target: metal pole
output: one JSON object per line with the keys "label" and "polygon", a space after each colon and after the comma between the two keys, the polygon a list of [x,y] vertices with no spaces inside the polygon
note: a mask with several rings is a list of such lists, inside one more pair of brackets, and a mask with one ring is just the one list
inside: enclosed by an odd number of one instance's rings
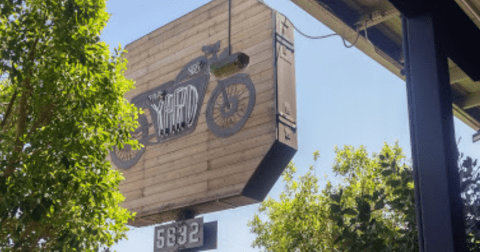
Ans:
{"label": "metal pole", "polygon": [[[421,216],[422,216],[422,211],[420,201],[420,191],[418,186],[419,184],[418,176],[418,171],[415,167],[413,171],[415,190],[415,207],[417,222],[417,227],[419,235],[418,234],[419,242],[419,251],[424,252],[423,228],[423,224]],[[406,81],[407,83],[411,83],[410,76],[411,78],[411,74],[406,74],[410,72],[410,67],[409,63],[410,61],[408,52],[409,52],[409,43],[407,28],[407,21],[405,16],[402,16],[403,40],[403,47],[405,63],[404,69],[405,73]],[[411,111],[412,107],[408,105],[409,113],[411,116],[413,112]],[[412,142],[411,146],[412,152],[415,152],[415,147]],[[412,130],[413,125],[411,124],[413,120],[410,120],[410,130]],[[407,88],[407,92],[411,91]]]}
{"label": "metal pole", "polygon": [[447,58],[441,46],[436,22],[435,11],[431,13],[425,13],[414,17],[404,18],[403,25],[405,64],[406,77],[413,165],[415,181],[415,195],[420,248],[424,252],[451,251],[459,252],[465,250],[465,233],[457,163],[458,153],[456,147],[453,120],[451,90],[448,71]]}

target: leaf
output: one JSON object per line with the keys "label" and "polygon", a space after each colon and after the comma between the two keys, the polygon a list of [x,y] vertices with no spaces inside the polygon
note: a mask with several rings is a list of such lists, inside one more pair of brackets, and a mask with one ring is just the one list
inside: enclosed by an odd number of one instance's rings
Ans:
{"label": "leaf", "polygon": [[386,159],[384,155],[379,155],[380,160],[384,161]]}
{"label": "leaf", "polygon": [[45,212],[45,208],[41,205],[37,205],[33,210],[31,214],[31,218],[36,222],[39,222],[44,216]]}
{"label": "leaf", "polygon": [[340,205],[336,204],[331,204],[330,207],[332,213],[339,213],[341,212],[341,208]]}
{"label": "leaf", "polygon": [[467,156],[465,160],[463,161],[462,166],[466,168],[471,168],[472,164],[472,158]]}
{"label": "leaf", "polygon": [[1,194],[5,194],[7,191],[7,186],[5,182],[5,177],[0,175],[0,192]]}
{"label": "leaf", "polygon": [[341,194],[331,194],[330,197],[331,199],[338,203],[340,203],[341,199]]}
{"label": "leaf", "polygon": [[342,214],[351,215],[353,216],[358,215],[358,212],[351,208],[348,208],[344,210],[343,209]]}
{"label": "leaf", "polygon": [[362,221],[368,221],[370,218],[370,214],[371,208],[369,203],[361,199],[357,201],[357,208],[359,212],[359,220]]}
{"label": "leaf", "polygon": [[393,175],[393,171],[389,169],[386,169],[382,171],[381,174],[386,177],[391,175],[392,173]]}
{"label": "leaf", "polygon": [[385,205],[383,200],[376,202],[375,207],[375,208],[373,209],[378,210],[382,209]]}
{"label": "leaf", "polygon": [[399,186],[400,184],[401,186],[401,181],[399,180],[390,180],[386,182],[386,184],[392,187],[394,187],[394,188]]}

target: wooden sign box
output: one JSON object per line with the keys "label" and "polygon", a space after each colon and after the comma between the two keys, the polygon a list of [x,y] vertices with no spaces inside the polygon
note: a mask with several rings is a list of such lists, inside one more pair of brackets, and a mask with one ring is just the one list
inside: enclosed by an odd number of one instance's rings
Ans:
{"label": "wooden sign box", "polygon": [[[206,113],[212,94],[223,80],[210,74],[203,99],[198,108],[199,113],[192,132],[159,143],[146,146],[138,160],[130,167],[118,167],[126,178],[121,184],[120,190],[126,198],[123,206],[137,213],[135,221],[129,224],[136,226],[150,225],[176,219],[179,213],[185,210],[193,211],[198,214],[222,210],[259,202],[263,200],[297,150],[295,81],[293,39],[293,30],[290,22],[256,0],[233,0],[231,8],[231,37],[232,53],[245,53],[249,58],[249,64],[238,73],[248,77],[254,85],[254,106],[247,120],[235,134],[225,137],[216,135],[208,125]],[[228,45],[228,0],[215,0],[158,29],[126,46],[128,63],[127,77],[136,81],[136,88],[126,95],[127,99],[134,100],[153,89],[161,97],[161,90],[169,81],[174,88],[180,75],[188,76],[187,67],[191,73],[196,73],[192,67],[195,59],[199,59],[196,66],[208,67],[203,60],[211,58],[204,55],[202,48],[220,42],[219,55]],[[153,126],[152,110],[144,109],[148,127],[148,135],[159,133],[159,129]],[[158,97],[150,95],[150,101]],[[163,119],[167,117],[156,116]]]}

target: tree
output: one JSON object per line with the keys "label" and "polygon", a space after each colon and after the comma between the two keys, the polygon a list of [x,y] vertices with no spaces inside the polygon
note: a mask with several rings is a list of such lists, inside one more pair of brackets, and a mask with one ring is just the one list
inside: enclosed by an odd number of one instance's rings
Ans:
{"label": "tree", "polygon": [[[385,145],[378,155],[369,156],[364,147],[355,148],[351,146],[346,146],[342,149],[335,148],[336,158],[333,167],[333,172],[344,180],[335,187],[329,180],[324,189],[319,192],[318,179],[313,173],[314,166],[310,166],[310,171],[304,175],[299,177],[298,182],[293,178],[296,168],[292,162],[282,176],[286,184],[284,191],[277,200],[269,198],[260,205],[259,212],[267,218],[264,222],[257,213],[249,224],[253,233],[257,236],[253,244],[268,251],[418,251],[418,232],[416,226],[414,193],[412,169],[405,164],[405,157],[397,143],[393,146]],[[319,156],[317,151],[314,155],[315,162]]]}
{"label": "tree", "polygon": [[460,182],[462,190],[461,196],[464,204],[464,214],[466,230],[466,238],[469,251],[480,251],[480,170],[477,164],[477,160],[473,161],[471,157],[467,156],[464,158],[463,152],[460,156],[459,161]]}
{"label": "tree", "polygon": [[137,109],[124,98],[124,94],[133,87],[133,82],[124,78],[126,63],[120,46],[113,55],[106,44],[100,41],[99,36],[108,19],[105,0],[8,0],[0,2],[0,189],[0,251],[98,251],[101,246],[109,246],[125,236],[127,222],[133,215],[119,205],[124,199],[117,189],[122,178],[120,172],[113,170],[106,158],[113,145],[123,147],[126,143],[137,149],[139,144],[129,139],[130,133],[136,127]]}

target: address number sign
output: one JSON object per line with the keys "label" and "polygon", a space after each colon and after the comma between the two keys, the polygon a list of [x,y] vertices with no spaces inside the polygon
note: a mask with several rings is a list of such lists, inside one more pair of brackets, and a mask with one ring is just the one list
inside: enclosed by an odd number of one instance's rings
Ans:
{"label": "address number sign", "polygon": [[204,241],[203,218],[196,218],[198,219],[193,219],[177,222],[170,224],[158,226],[155,228],[154,247],[154,252],[160,252],[175,251],[181,249],[186,249],[198,247],[202,246]]}

